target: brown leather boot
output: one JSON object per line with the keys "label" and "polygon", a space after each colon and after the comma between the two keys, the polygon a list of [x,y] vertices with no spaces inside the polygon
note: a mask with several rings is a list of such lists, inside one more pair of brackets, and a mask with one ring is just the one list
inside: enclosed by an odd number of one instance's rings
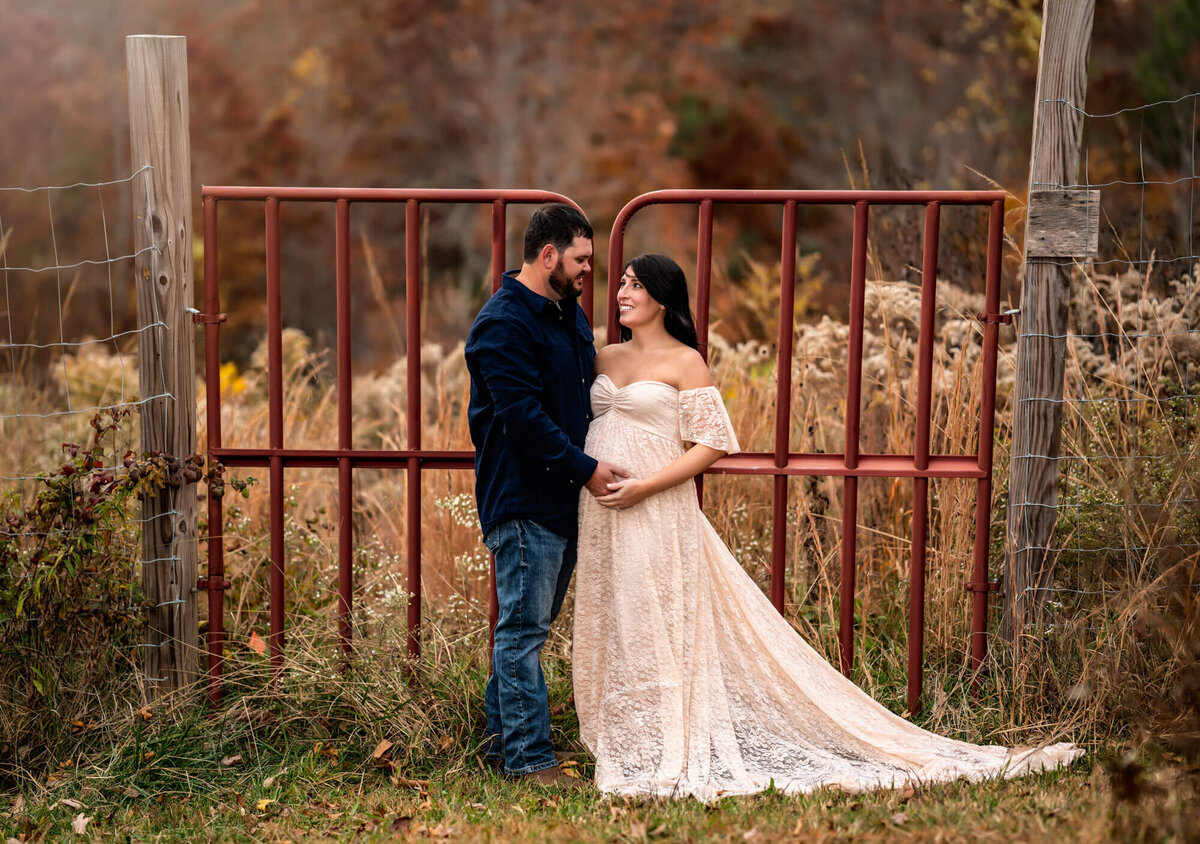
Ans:
{"label": "brown leather boot", "polygon": [[543,786],[573,789],[585,788],[585,782],[578,774],[577,769],[571,767],[570,772],[560,764],[523,775],[519,779],[523,781]]}

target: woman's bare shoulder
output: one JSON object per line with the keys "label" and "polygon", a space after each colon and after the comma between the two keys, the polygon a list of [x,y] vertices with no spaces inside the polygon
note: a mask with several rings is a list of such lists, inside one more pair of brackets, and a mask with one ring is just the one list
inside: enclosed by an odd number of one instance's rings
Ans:
{"label": "woman's bare shoulder", "polygon": [[675,364],[678,375],[677,389],[684,390],[698,389],[714,385],[711,374],[704,359],[696,349],[680,344],[680,348],[675,353]]}
{"label": "woman's bare shoulder", "polygon": [[624,351],[621,343],[614,343],[602,347],[597,353],[594,365],[595,371],[598,375],[608,370],[615,362],[621,358]]}

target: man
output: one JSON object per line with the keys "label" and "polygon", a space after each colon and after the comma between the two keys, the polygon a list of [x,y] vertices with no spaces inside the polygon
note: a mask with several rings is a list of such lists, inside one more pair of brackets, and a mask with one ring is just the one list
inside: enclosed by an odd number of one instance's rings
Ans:
{"label": "man", "polygon": [[608,493],[606,484],[628,476],[628,472],[587,456],[582,450],[591,416],[589,395],[595,355],[592,332],[577,300],[591,265],[593,230],[583,214],[568,205],[552,204],[538,208],[525,231],[522,267],[504,274],[501,288],[481,309],[468,336],[465,353],[471,380],[469,423],[476,454],[476,499],[485,543],[495,557],[499,616],[486,695],[487,733],[484,750],[488,762],[502,764],[505,773],[545,784],[573,785],[578,782],[560,769],[551,746],[549,706],[539,657],[552,621],[559,613],[576,560],[578,498],[582,486],[595,496]]}

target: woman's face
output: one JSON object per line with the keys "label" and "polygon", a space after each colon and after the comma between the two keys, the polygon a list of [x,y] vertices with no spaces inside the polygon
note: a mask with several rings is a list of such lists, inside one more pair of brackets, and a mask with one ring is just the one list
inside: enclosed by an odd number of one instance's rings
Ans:
{"label": "woman's face", "polygon": [[620,324],[633,330],[656,320],[662,320],[664,312],[663,306],[651,297],[630,266],[623,274],[619,282],[617,298]]}

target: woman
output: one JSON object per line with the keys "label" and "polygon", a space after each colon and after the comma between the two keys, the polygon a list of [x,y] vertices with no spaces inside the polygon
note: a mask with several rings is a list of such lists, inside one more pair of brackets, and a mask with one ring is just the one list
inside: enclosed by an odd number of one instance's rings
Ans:
{"label": "woman", "polygon": [[1010,776],[1067,763],[1083,752],[1069,743],[1022,751],[963,743],[928,733],[886,710],[835,670],[786,623],[726,548],[698,506],[691,478],[739,446],[720,396],[699,353],[684,274],[674,260],[650,254],[633,259],[623,272],[617,297],[623,342],[600,350],[591,395],[593,414],[585,448],[588,455],[630,468],[632,477],[611,485],[607,496],[581,495],[573,656],[574,692],[583,741],[595,757],[597,786],[612,793],[695,797],[706,802],[724,795],[755,793],[773,784],[784,791],[808,791],[826,784],[863,789],[961,777]]}

